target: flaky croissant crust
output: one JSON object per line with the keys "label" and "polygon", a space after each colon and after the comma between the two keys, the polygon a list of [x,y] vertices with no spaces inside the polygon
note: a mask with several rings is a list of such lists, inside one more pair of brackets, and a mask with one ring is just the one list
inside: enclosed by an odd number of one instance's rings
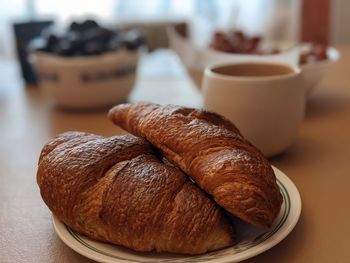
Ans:
{"label": "flaky croissant crust", "polygon": [[58,136],[44,146],[39,161],[37,180],[43,199],[47,205],[56,216],[76,231],[95,239],[125,246],[140,251],[149,251],[153,250],[179,253],[196,254],[227,247],[233,244],[234,233],[232,224],[220,208],[204,193],[191,182],[187,178],[181,171],[160,161],[155,154],[152,148],[144,139],[131,136],[116,136],[108,138],[86,133],[76,132],[68,132]]}
{"label": "flaky croissant crust", "polygon": [[276,183],[276,179],[272,168],[260,151],[247,141],[230,121],[214,113],[172,105],[161,106],[156,104],[146,103],[118,105],[110,110],[108,116],[116,124],[135,135],[143,137],[160,150],[166,158],[194,179],[199,186],[213,197],[218,204],[239,218],[258,227],[269,228],[279,212],[282,202],[282,196]]}

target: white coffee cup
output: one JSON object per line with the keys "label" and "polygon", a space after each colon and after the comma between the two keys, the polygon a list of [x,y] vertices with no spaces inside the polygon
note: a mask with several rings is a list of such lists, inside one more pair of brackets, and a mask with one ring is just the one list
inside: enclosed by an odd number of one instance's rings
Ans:
{"label": "white coffee cup", "polygon": [[217,64],[207,67],[205,70],[203,82],[204,107],[208,110],[216,112],[224,116],[233,122],[239,129],[245,138],[261,150],[264,155],[268,157],[281,153],[289,147],[295,140],[305,112],[305,100],[306,94],[300,70],[298,67],[286,64],[276,63],[264,63],[247,62],[243,63]]}

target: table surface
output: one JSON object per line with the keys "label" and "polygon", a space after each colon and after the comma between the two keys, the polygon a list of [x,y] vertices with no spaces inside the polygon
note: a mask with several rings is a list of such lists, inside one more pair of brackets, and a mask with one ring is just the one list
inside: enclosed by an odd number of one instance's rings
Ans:
{"label": "table surface", "polygon": [[[295,183],[301,194],[303,206],[300,221],[288,237],[276,246],[264,253],[246,261],[247,262],[350,262],[350,252],[348,239],[350,235],[350,77],[350,47],[340,48],[342,59],[329,70],[318,87],[308,100],[306,116],[296,142],[286,153],[271,159],[271,163],[286,173]],[[106,119],[106,110],[94,112],[74,112],[64,111],[54,107],[36,87],[24,87],[20,79],[17,66],[14,62],[0,58],[0,219],[0,262],[94,262],[76,253],[61,242],[55,233],[51,221],[51,213],[41,199],[36,181],[37,160],[42,147],[53,135],[69,130],[80,130],[108,136],[124,133]],[[136,86],[130,97],[131,101],[145,100],[162,103],[172,103],[193,106],[201,106],[200,94],[189,80],[174,54],[160,50],[142,61]]]}

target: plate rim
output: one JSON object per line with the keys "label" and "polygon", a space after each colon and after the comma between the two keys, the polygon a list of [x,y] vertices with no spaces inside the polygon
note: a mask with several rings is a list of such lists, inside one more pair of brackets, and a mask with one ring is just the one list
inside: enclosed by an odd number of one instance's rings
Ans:
{"label": "plate rim", "polygon": [[[276,176],[277,182],[283,186],[290,200],[290,211],[281,227],[265,240],[255,246],[253,246],[238,254],[236,254],[235,258],[229,258],[233,255],[225,255],[222,257],[215,258],[207,262],[215,263],[216,262],[224,263],[235,262],[239,262],[256,256],[270,249],[287,237],[294,228],[299,220],[302,208],[301,196],[297,188],[293,182],[289,177],[276,167],[272,165],[274,171]],[[52,213],[52,222],[56,233],[65,244],[79,254],[96,261],[104,263],[129,262],[144,262],[142,261],[131,260],[125,259],[116,259],[96,251],[83,244],[75,238],[66,225],[62,222]],[[81,237],[72,230],[71,230],[76,236]],[[192,255],[192,257],[197,257],[202,255]],[[155,262],[159,261],[156,259],[151,259]],[[191,256],[187,259],[190,260]],[[287,220],[289,224],[286,224]],[[231,248],[226,248],[225,250]]]}

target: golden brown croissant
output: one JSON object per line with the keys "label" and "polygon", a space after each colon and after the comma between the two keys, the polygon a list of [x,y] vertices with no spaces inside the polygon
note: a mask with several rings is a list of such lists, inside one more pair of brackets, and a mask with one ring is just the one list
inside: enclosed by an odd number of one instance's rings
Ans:
{"label": "golden brown croissant", "polygon": [[266,228],[270,226],[280,210],[282,199],[273,170],[268,162],[263,156],[260,151],[243,138],[238,129],[229,121],[217,114],[173,105],[161,106],[156,104],[142,103],[119,105],[111,109],[108,115],[113,122],[133,134],[145,138],[160,150],[167,159],[179,167],[192,178],[201,188],[214,197],[216,202],[231,213],[245,221],[259,227]]}
{"label": "golden brown croissant", "polygon": [[203,192],[198,188],[179,170],[163,163],[157,158],[148,142],[143,139],[130,136],[118,136],[107,138],[91,134],[78,132],[68,132],[58,136],[44,146],[40,157],[37,178],[43,200],[57,217],[78,232],[95,239],[125,246],[140,251],[149,251],[153,250],[180,253],[195,254],[226,247],[233,244],[234,232],[231,222],[221,209]]}

